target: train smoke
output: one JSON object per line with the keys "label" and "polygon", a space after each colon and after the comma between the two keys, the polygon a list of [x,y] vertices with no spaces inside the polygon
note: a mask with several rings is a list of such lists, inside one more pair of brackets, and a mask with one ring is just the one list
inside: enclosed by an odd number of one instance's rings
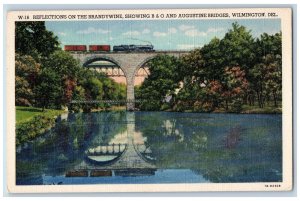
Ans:
{"label": "train smoke", "polygon": [[153,44],[149,41],[139,39],[135,38],[128,38],[126,39],[130,39],[144,42],[150,44],[148,45],[152,45]]}

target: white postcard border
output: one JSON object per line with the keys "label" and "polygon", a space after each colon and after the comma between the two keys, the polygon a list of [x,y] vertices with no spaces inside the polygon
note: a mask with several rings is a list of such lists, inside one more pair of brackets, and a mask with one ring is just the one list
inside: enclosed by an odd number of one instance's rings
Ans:
{"label": "white postcard border", "polygon": [[[292,14],[290,8],[239,8],[227,9],[172,9],[134,10],[100,10],[101,14],[130,13],[139,13],[160,14],[169,12],[177,14],[182,13],[211,13],[238,12],[253,13],[255,12],[276,13],[281,20],[282,36],[282,64],[283,68],[282,75],[282,123],[283,177],[283,182],[239,183],[214,183],[204,184],[200,183],[194,184],[110,184],[84,185],[54,185],[50,186],[46,185],[38,185],[24,186],[16,185],[16,166],[15,162],[16,158],[15,141],[15,92],[15,73],[14,69],[15,47],[15,31],[15,21],[20,21],[17,15],[69,15],[85,15],[94,14],[100,11],[93,10],[45,11],[13,11],[8,13],[7,18],[7,40],[6,44],[7,56],[7,64],[6,68],[7,76],[6,91],[7,89],[6,100],[7,106],[6,110],[7,114],[7,179],[7,187],[10,193],[28,193],[51,192],[176,192],[199,191],[287,191],[292,190],[293,173],[292,164],[293,149],[292,136],[292,42]],[[211,19],[225,19],[224,18],[196,18],[200,20]],[[121,19],[124,20],[150,20],[148,19],[131,19]],[[40,20],[24,19],[21,21],[38,21]],[[242,19],[255,19],[255,17],[243,17]],[[39,21],[53,21],[53,19],[43,19]],[[170,19],[160,18],[156,20],[168,20]],[[115,19],[101,19],[104,20],[117,20]],[[62,19],[65,20],[75,20],[73,19]],[[188,20],[195,19],[190,17]],[[240,19],[242,18],[230,18],[233,19]]]}

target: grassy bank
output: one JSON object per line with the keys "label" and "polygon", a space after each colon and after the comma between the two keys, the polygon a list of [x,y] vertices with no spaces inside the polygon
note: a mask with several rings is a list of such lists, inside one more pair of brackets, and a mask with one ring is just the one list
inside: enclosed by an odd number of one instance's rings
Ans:
{"label": "grassy bank", "polygon": [[241,113],[248,114],[280,114],[282,113],[282,109],[281,106],[275,107],[272,105],[267,105],[263,108],[260,108],[256,106],[243,105]]}
{"label": "grassy bank", "polygon": [[16,109],[16,144],[19,145],[34,139],[42,134],[49,129],[55,124],[55,119],[61,114],[65,112],[63,110],[59,110],[45,109],[44,111],[40,108],[29,107],[25,107],[17,106]]}
{"label": "grassy bank", "polygon": [[36,116],[41,115],[49,117],[54,117],[59,115],[65,112],[62,110],[45,109],[44,112],[41,108],[31,107],[16,106],[16,121],[17,125],[21,123],[23,123],[31,120]]}
{"label": "grassy bank", "polygon": [[262,108],[261,108],[256,105],[251,106],[249,105],[242,105],[240,110],[239,111],[235,111],[227,110],[224,108],[218,108],[212,111],[201,111],[193,109],[175,110],[170,108],[163,110],[159,110],[161,111],[172,112],[176,112],[195,113],[228,113],[247,114],[280,114],[282,113],[282,109],[281,104],[279,106],[275,107],[275,106],[271,104],[267,104]]}

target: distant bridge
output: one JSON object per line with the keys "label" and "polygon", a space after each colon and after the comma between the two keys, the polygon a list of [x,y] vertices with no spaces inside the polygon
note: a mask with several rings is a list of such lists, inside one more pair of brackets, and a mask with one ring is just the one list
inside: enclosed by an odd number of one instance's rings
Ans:
{"label": "distant bridge", "polygon": [[138,103],[145,102],[148,100],[132,99],[123,99],[121,100],[73,100],[70,102],[71,104],[80,103],[88,104],[103,103],[115,104],[130,103]]}
{"label": "distant bridge", "polygon": [[[170,101],[172,99],[167,100],[167,98],[163,99],[129,99],[125,99],[107,100],[73,100],[69,103],[74,104],[78,103],[81,104],[93,104],[100,103],[117,104],[122,104],[127,103],[125,104],[132,103],[146,103],[150,101],[161,101],[166,103]],[[193,102],[198,101],[201,99],[193,98],[195,99],[188,98],[190,99],[180,100],[183,103],[195,103]]]}
{"label": "distant bridge", "polygon": [[[188,53],[188,51],[157,51],[153,52],[94,52],[83,52],[71,53],[74,58],[79,60],[82,66],[89,68],[101,68],[101,66],[96,66],[90,65],[97,61],[105,61],[110,62],[112,66],[119,67],[123,72],[126,78],[127,88],[127,99],[134,100],[134,80],[135,76],[139,70],[139,69],[144,67],[146,63],[158,55],[168,55],[172,56],[179,57]],[[134,110],[134,102],[127,102],[127,110]],[[104,69],[110,66],[103,66]],[[120,75],[118,71],[116,76]],[[113,71],[112,74],[113,76]]]}

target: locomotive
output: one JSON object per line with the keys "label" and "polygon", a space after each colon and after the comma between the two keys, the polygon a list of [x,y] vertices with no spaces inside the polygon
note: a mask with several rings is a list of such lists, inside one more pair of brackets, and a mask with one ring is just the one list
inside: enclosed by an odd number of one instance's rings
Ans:
{"label": "locomotive", "polygon": [[116,46],[113,46],[113,51],[116,52],[149,52],[154,51],[153,46],[154,45],[120,45]]}
{"label": "locomotive", "polygon": [[[87,50],[87,46],[85,45],[65,45],[64,48],[65,51],[69,51],[80,52],[84,51],[95,52],[110,52],[111,50],[111,46],[109,45],[89,45]],[[113,52],[151,52],[155,51],[153,45],[114,45],[112,49]]]}

